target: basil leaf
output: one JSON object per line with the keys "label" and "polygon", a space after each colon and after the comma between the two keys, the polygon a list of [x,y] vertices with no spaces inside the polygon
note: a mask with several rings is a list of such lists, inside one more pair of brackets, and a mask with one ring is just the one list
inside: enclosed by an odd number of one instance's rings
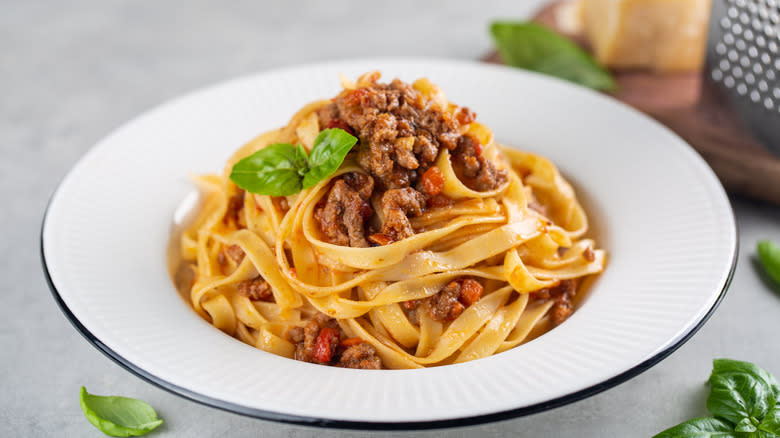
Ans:
{"label": "basil leaf", "polygon": [[771,389],[775,397],[775,401],[780,401],[780,384],[773,375],[752,363],[730,359],[715,359],[713,362],[713,373],[744,373],[749,374],[765,382]]}
{"label": "basil leaf", "polygon": [[757,249],[759,260],[765,271],[779,286],[780,284],[780,246],[776,245],[772,242],[768,240],[762,240],[757,244]]}
{"label": "basil leaf", "polygon": [[751,433],[757,430],[755,423],[758,423],[753,419],[745,417],[741,420],[735,425],[734,430],[737,432],[742,432]]}
{"label": "basil leaf", "polygon": [[335,172],[343,162],[347,154],[357,142],[357,138],[341,129],[335,128],[323,130],[316,138],[308,159],[309,165],[309,170],[304,176],[302,185],[304,189],[312,187]]}
{"label": "basil leaf", "polygon": [[768,436],[775,436],[780,437],[780,404],[776,404],[772,410],[766,415],[758,426],[758,430],[770,435]]}
{"label": "basil leaf", "polygon": [[695,418],[663,431],[652,438],[736,438],[742,435],[736,433],[731,425],[723,421],[713,418]]}
{"label": "basil leaf", "polygon": [[249,192],[262,195],[281,196],[287,196],[300,192],[302,178],[307,170],[306,152],[301,148],[289,144],[277,143],[268,146],[241,160],[233,166],[230,178],[235,184]]}
{"label": "basil leaf", "polygon": [[568,39],[537,23],[529,22],[495,22],[491,25],[490,30],[498,50],[503,60],[509,65],[535,71],[553,76],[595,89],[610,91],[616,90],[617,85],[609,72],[598,64],[590,55]]}
{"label": "basil leaf", "polygon": [[144,435],[158,427],[164,421],[157,417],[155,410],[147,403],[136,399],[117,396],[100,396],[89,394],[85,388],[81,386],[80,395],[80,406],[87,419],[97,428],[107,435],[119,437],[139,436]]}
{"label": "basil leaf", "polygon": [[709,380],[711,391],[706,402],[708,410],[715,416],[735,424],[742,424],[743,419],[749,418],[755,425],[776,405],[777,381],[767,372],[750,363],[726,359],[715,359],[713,366],[713,370]]}

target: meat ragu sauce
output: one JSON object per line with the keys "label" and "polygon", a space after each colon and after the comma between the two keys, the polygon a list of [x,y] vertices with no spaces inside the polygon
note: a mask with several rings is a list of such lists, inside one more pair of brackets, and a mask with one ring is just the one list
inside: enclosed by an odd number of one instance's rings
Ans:
{"label": "meat ragu sauce", "polygon": [[[491,161],[482,156],[482,146],[474,136],[461,133],[461,128],[475,120],[475,114],[466,108],[458,108],[453,115],[432,99],[427,99],[412,86],[397,79],[388,84],[378,83],[378,73],[367,78],[367,85],[353,90],[345,90],[317,112],[321,129],[337,127],[349,131],[358,137],[358,163],[367,174],[349,173],[337,178],[315,212],[315,217],[326,240],[337,245],[359,247],[388,244],[416,234],[408,218],[422,214],[426,209],[449,205],[451,201],[440,193],[444,184],[443,176],[434,164],[442,147],[450,151],[454,168],[464,183],[473,190],[486,191],[495,189],[507,180],[506,172],[497,168]],[[384,220],[381,224],[371,220],[375,214],[372,204],[380,206]]]}
{"label": "meat ragu sauce", "polygon": [[346,338],[343,332],[338,325],[336,320],[318,312],[304,327],[296,327],[289,330],[288,339],[295,344],[296,348],[294,357],[296,360],[320,364],[337,366],[347,368],[370,369],[382,369],[381,360],[378,356],[374,347],[358,338]]}
{"label": "meat ragu sauce", "polygon": [[441,322],[455,320],[467,307],[477,302],[481,297],[484,290],[483,285],[475,279],[467,277],[462,277],[450,282],[442,288],[439,292],[428,298],[404,302],[403,307],[412,323],[419,324],[419,311],[425,311],[432,320]]}
{"label": "meat ragu sauce", "polygon": [[[603,271],[605,253],[584,237],[588,221],[570,187],[548,160],[530,153],[503,149],[469,109],[448,102],[439,88],[422,78],[410,85],[397,79],[380,84],[378,72],[361,76],[355,85],[344,81],[345,89],[331,100],[314,102],[300,109],[287,126],[261,135],[234,154],[232,172],[202,177],[208,190],[193,224],[174,237],[179,268],[172,277],[195,311],[222,331],[260,349],[304,362],[338,367],[367,369],[428,367],[476,359],[519,344],[565,321],[574,309],[581,278]],[[292,143],[315,147],[317,131],[338,127],[357,137],[341,168],[343,173],[329,174],[310,191],[291,197],[266,195],[232,176],[248,151],[264,146],[285,147]],[[403,266],[403,276],[388,268],[394,264],[386,256],[395,251],[404,257],[423,250],[434,256]],[[550,271],[547,289],[534,288],[526,264]],[[510,236],[523,234],[526,227],[539,233],[540,243],[516,248]],[[389,287],[392,294],[392,304],[376,297]],[[496,346],[494,334],[505,335],[517,332]],[[333,265],[328,250],[340,255]],[[366,257],[375,257],[376,263],[366,263]],[[486,347],[483,338],[494,336]],[[436,255],[447,254],[443,263]]]}

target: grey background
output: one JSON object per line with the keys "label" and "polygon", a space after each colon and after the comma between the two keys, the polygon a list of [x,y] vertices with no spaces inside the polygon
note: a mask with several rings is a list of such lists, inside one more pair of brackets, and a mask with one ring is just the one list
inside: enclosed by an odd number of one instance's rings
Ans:
{"label": "grey background", "polygon": [[[121,123],[174,96],[222,80],[275,67],[338,58],[377,55],[410,55],[476,59],[491,47],[486,28],[490,18],[524,17],[544,1],[388,1],[382,2],[333,0],[320,2],[137,2],[112,0],[88,2],[0,1],[0,253],[0,418],[0,436],[103,436],[84,419],[76,398],[81,384],[98,394],[120,394],[141,398],[155,406],[166,423],[152,436],[287,436],[363,436],[362,432],[312,429],[252,419],[192,403],[159,389],[126,372],[87,343],[60,313],[44,282],[38,255],[40,223],[49,195],[76,160],[96,142]],[[475,427],[422,432],[423,436],[565,436],[646,437],[688,418],[705,414],[706,381],[713,357],[730,357],[754,362],[780,376],[780,291],[759,277],[753,259],[756,240],[769,237],[780,243],[780,208],[732,198],[739,224],[741,258],[729,293],[709,322],[682,348],[655,367],[633,379],[594,397],[537,415]]]}

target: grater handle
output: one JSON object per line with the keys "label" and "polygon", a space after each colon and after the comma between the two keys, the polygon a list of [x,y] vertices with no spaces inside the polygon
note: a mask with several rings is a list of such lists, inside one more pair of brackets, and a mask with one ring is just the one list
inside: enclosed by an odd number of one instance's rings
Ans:
{"label": "grater handle", "polygon": [[695,111],[666,112],[662,114],[651,114],[655,118],[673,130],[691,145],[707,162],[719,178],[725,189],[732,193],[766,201],[780,205],[780,161],[767,151],[758,147],[756,143],[744,135],[744,131],[737,130],[731,123],[718,123],[711,112],[700,109]]}
{"label": "grater handle", "polygon": [[768,160],[755,155],[746,155],[742,152],[729,146],[734,143],[720,143],[716,144],[705,142],[698,142],[695,147],[710,165],[718,176],[726,189],[732,193],[744,195],[753,198],[768,201],[780,205],[780,162],[773,160]]}

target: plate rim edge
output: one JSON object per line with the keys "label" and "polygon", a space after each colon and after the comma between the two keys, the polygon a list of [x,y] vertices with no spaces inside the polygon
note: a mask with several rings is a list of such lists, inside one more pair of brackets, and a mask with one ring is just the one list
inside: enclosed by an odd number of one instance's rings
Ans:
{"label": "plate rim edge", "polygon": [[735,243],[728,274],[717,298],[704,315],[684,330],[681,335],[674,339],[665,347],[651,357],[613,377],[591,386],[547,401],[513,409],[480,415],[439,420],[399,422],[380,422],[345,420],[340,420],[311,416],[302,416],[254,408],[219,399],[187,389],[167,381],[148,372],[123,357],[104,344],[83,325],[67,306],[53,282],[47,264],[44,247],[44,232],[51,203],[59,188],[61,181],[48,201],[41,223],[39,250],[42,270],[50,292],[60,310],[75,329],[94,347],[125,370],[147,382],[168,392],[202,405],[253,418],[294,425],[335,429],[386,431],[439,429],[471,426],[517,418],[564,406],[608,390],[641,374],[660,362],[685,344],[709,319],[725,297],[734,276],[739,256],[739,238],[734,211],[730,208]]}
{"label": "plate rim edge", "polygon": [[[735,214],[725,190],[709,165],[693,147],[668,128],[639,111],[619,101],[611,102],[645,119],[680,140],[691,154],[708,170],[727,202],[734,243],[728,273],[717,297],[708,310],[652,356],[624,371],[599,383],[550,400],[522,407],[486,414],[446,419],[418,421],[381,422],[345,420],[291,414],[254,408],[208,396],[182,387],[158,377],[129,361],[107,346],[87,329],[71,311],[54,284],[49,271],[44,251],[44,233],[50,208],[61,187],[77,166],[107,138],[143,116],[188,97],[234,83],[250,79],[260,74],[281,72],[331,64],[370,61],[450,62],[476,65],[503,70],[509,67],[459,59],[386,56],[376,57],[339,58],[329,61],[287,65],[248,73],[190,90],[147,108],[137,115],[121,123],[89,148],[70,168],[56,185],[47,202],[41,223],[39,245],[41,265],[47,285],[58,307],[75,329],[94,347],[121,367],[145,381],[168,392],[202,405],[253,418],[302,426],[338,429],[386,431],[395,430],[422,430],[451,428],[477,425],[521,417],[564,406],[608,390],[643,373],[676,351],[703,327],[723,300],[732,282],[739,257],[739,233]],[[524,72],[556,82],[566,82],[531,72]],[[590,93],[601,98],[608,98],[598,93]]]}

